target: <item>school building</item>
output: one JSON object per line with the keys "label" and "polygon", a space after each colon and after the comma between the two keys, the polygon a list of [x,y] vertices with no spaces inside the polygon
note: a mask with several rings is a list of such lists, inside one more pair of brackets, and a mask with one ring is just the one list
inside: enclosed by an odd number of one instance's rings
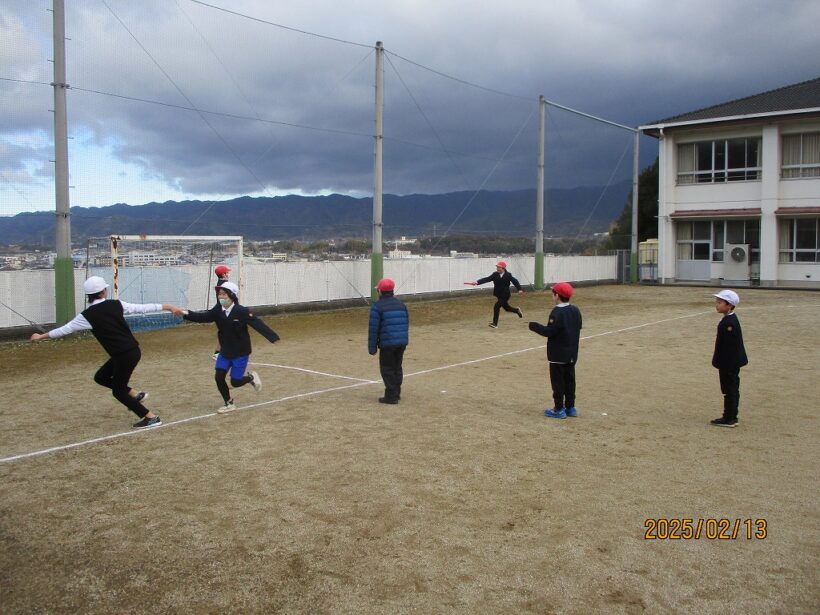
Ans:
{"label": "school building", "polygon": [[820,289],[820,78],[660,120],[638,127],[644,133],[659,140],[658,279],[661,283],[696,281],[728,286],[807,287]]}

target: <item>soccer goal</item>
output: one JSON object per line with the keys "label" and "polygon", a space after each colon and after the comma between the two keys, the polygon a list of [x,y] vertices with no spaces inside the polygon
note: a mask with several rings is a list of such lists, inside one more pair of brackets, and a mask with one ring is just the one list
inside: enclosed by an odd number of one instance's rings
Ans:
{"label": "soccer goal", "polygon": [[[242,269],[243,241],[241,236],[173,236],[151,235],[112,235],[105,237],[88,239],[86,254],[86,276],[97,275],[103,277],[111,286],[109,297],[132,303],[170,303],[196,310],[208,309],[215,301],[214,286],[216,282],[214,267],[225,264],[231,269],[230,279],[242,288]],[[132,330],[147,330],[168,327],[180,321],[167,313],[128,317]]]}

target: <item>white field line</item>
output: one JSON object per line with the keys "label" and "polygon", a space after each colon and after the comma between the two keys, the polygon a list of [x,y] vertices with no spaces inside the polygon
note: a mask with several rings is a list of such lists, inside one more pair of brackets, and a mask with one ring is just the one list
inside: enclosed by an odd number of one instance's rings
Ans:
{"label": "white field line", "polygon": [[[40,450],[14,455],[0,459],[1,464],[44,455],[51,453],[126,437],[217,416],[215,412],[205,414],[169,422],[164,422],[158,427],[127,431]],[[246,410],[342,390],[377,384],[381,384],[381,381],[367,380],[317,372],[300,368],[281,366],[274,366],[286,369],[291,369],[336,377],[354,379],[357,383],[307,392],[240,407],[235,411]],[[406,374],[405,377],[412,377],[510,356],[544,348],[545,344],[536,346],[443,366]],[[709,314],[714,310],[708,310],[686,315],[659,320],[587,336],[580,338],[584,340],[636,330],[654,325]]]}
{"label": "white field line", "polygon": [[251,365],[254,365],[299,371],[319,375],[342,379],[345,379],[357,381],[365,383],[377,384],[381,381],[378,381],[365,379],[336,374],[329,373],[292,366],[252,362]]}

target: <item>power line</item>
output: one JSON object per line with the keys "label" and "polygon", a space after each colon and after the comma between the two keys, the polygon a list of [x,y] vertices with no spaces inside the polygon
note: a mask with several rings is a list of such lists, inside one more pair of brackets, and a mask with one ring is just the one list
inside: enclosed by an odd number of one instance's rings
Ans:
{"label": "power line", "polygon": [[230,14],[260,23],[289,31],[339,43],[361,47],[372,48],[373,46],[346,40],[316,33],[287,26],[228,9],[197,0],[189,0],[190,2],[204,6],[212,9]]}

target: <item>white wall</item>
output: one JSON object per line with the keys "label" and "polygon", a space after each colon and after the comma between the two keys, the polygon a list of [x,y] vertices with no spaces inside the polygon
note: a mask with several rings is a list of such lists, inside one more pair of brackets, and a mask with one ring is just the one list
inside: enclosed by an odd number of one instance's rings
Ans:
{"label": "white wall", "polygon": [[[241,303],[249,306],[298,304],[370,297],[370,260],[350,261],[243,263]],[[121,268],[120,299],[137,303],[144,302],[174,303],[194,309],[204,309],[214,303],[213,278],[209,267],[188,265],[177,267]],[[384,261],[385,276],[393,278],[397,285],[397,296],[481,289],[463,285],[465,281],[473,281],[494,272],[497,259],[423,258]],[[52,324],[55,318],[53,270],[0,271],[0,312],[0,328],[23,326],[30,323]],[[617,279],[617,256],[556,256],[545,258],[545,282],[569,281],[580,282],[613,281]],[[505,258],[510,272],[525,286],[534,283],[534,256]],[[75,272],[75,306],[79,313],[86,306],[81,284],[86,276],[86,271],[78,268]],[[110,271],[92,271],[96,275],[101,275],[111,283]]]}

